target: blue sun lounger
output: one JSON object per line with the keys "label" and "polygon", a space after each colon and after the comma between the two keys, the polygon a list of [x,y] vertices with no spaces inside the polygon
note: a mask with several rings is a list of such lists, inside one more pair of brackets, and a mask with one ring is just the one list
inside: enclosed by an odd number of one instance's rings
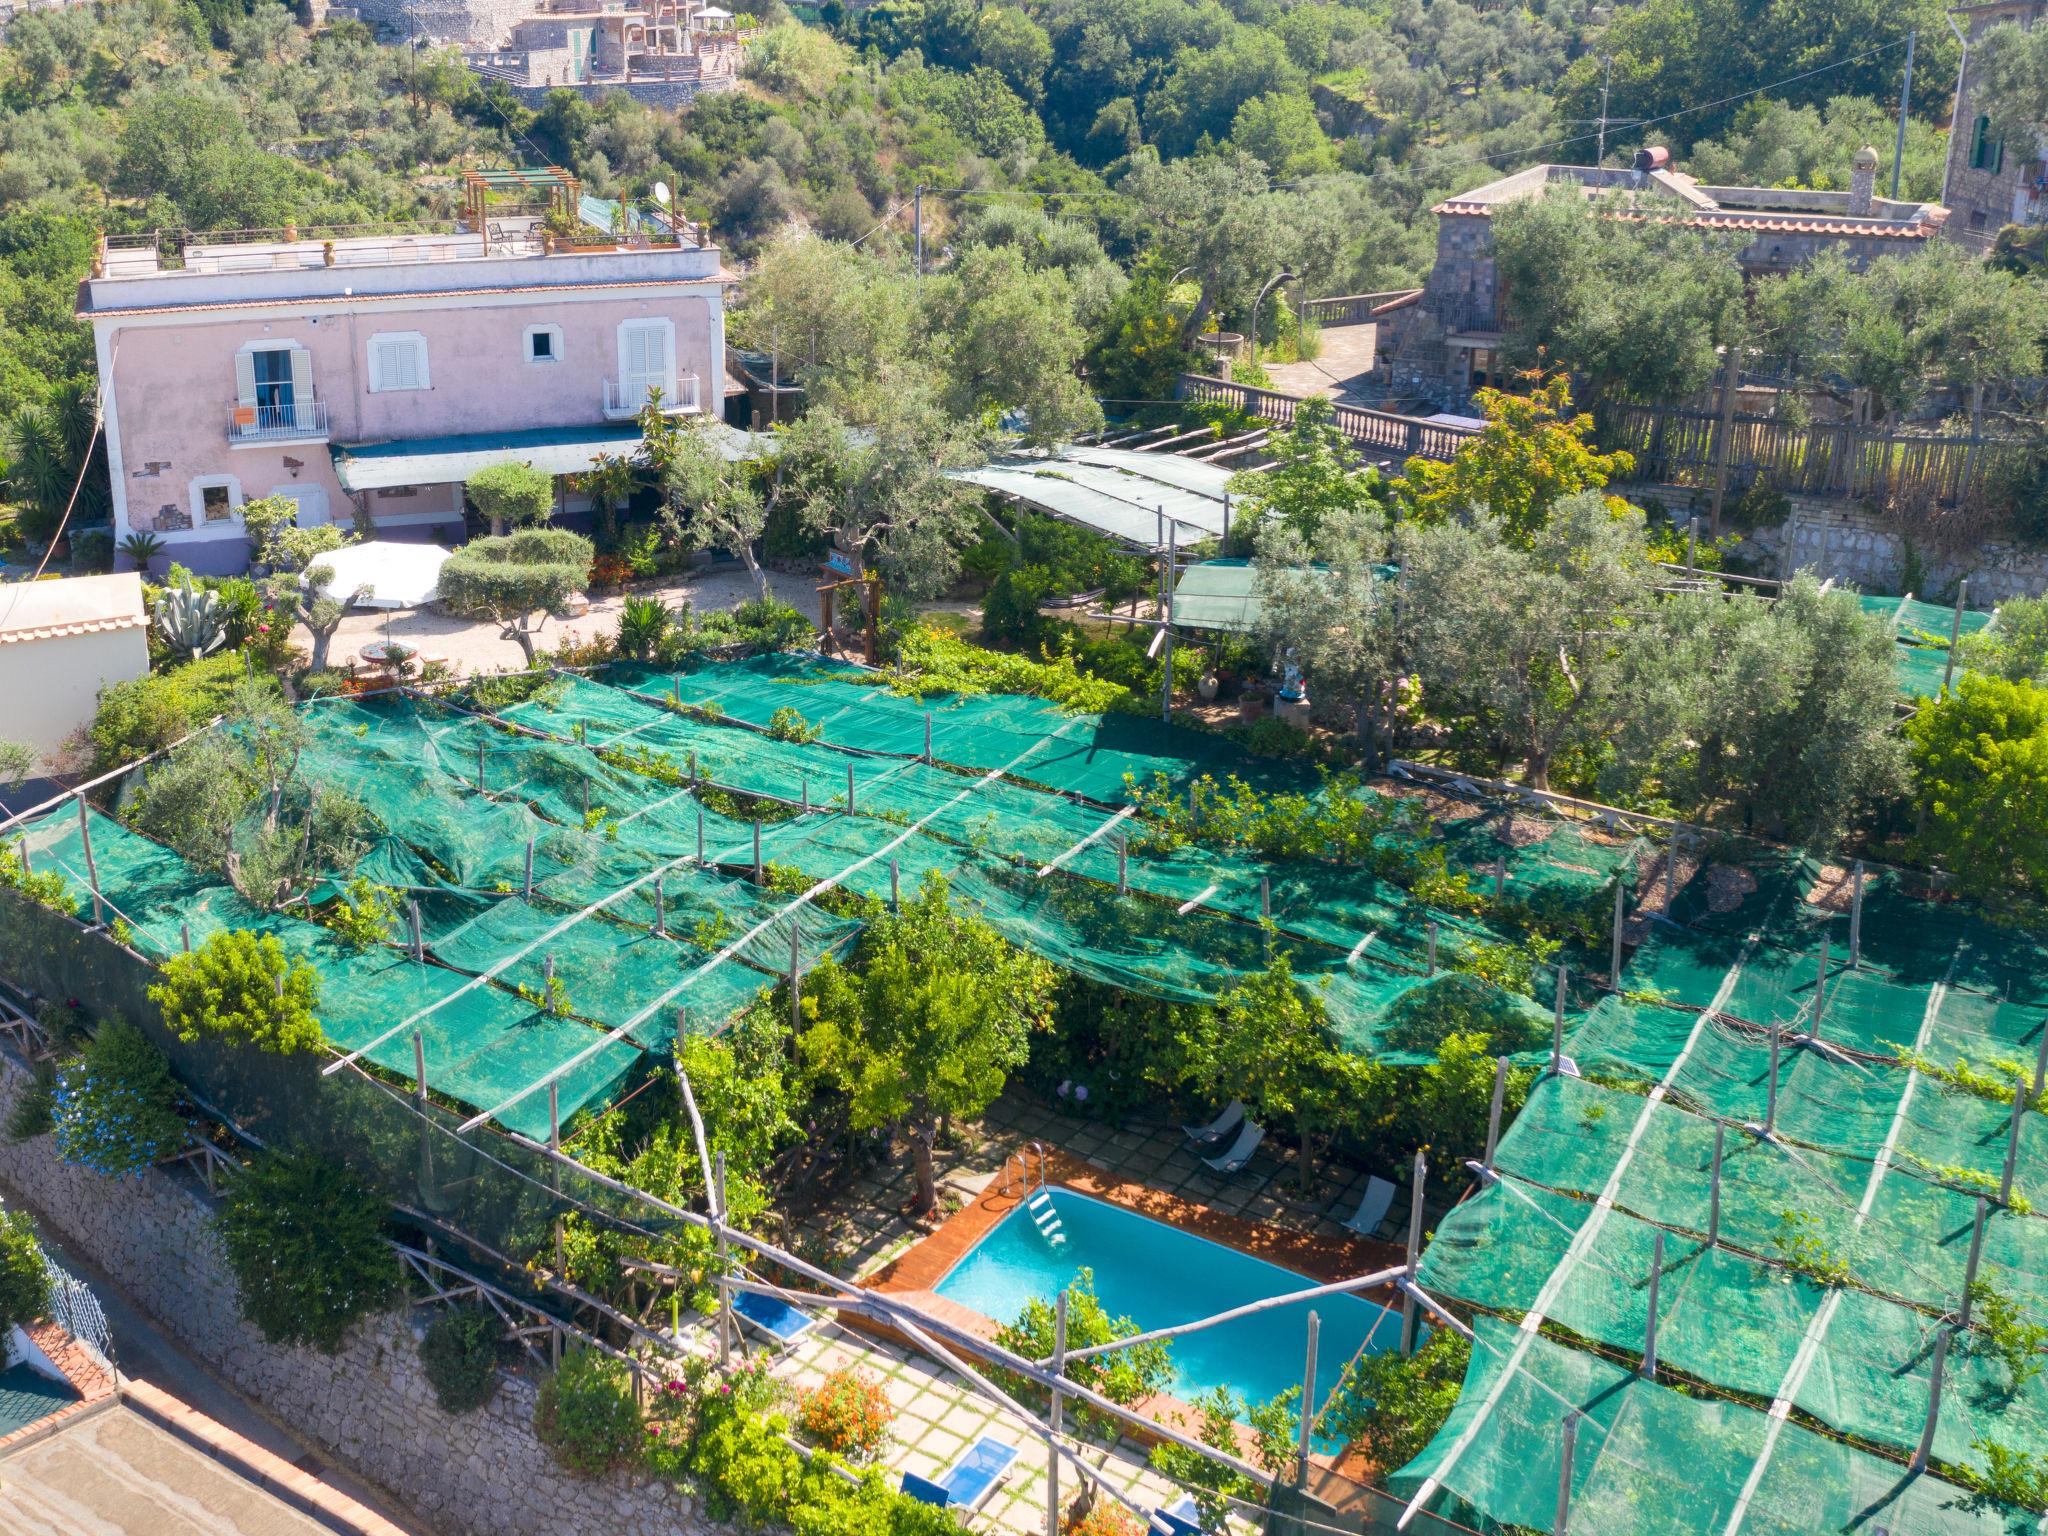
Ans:
{"label": "blue sun lounger", "polygon": [[735,1292],[731,1304],[734,1315],[745,1325],[751,1327],[786,1349],[818,1325],[818,1318],[779,1299],[752,1292]]}
{"label": "blue sun lounger", "polygon": [[1005,1478],[1020,1454],[1017,1448],[984,1435],[935,1479],[925,1479],[906,1471],[901,1484],[903,1493],[930,1505],[973,1513]]}

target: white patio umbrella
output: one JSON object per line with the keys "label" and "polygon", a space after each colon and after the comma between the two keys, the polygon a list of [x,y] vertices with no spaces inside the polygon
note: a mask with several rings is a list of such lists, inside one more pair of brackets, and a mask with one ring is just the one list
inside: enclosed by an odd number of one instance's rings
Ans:
{"label": "white patio umbrella", "polygon": [[414,608],[430,604],[437,596],[439,571],[451,552],[435,544],[391,541],[368,541],[319,556],[314,564],[332,569],[334,578],[326,591],[345,600],[352,593],[367,586],[372,592],[355,606],[379,609]]}

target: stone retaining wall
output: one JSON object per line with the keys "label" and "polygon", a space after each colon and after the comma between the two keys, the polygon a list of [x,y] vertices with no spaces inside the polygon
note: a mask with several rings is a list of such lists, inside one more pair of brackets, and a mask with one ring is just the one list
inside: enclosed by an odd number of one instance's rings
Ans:
{"label": "stone retaining wall", "polygon": [[[233,1279],[208,1221],[211,1205],[202,1191],[163,1171],[111,1180],[57,1160],[48,1135],[14,1146],[0,1134],[0,1178],[72,1246],[117,1278],[129,1295],[222,1377],[350,1471],[389,1493],[393,1505],[421,1528],[455,1536],[685,1536],[718,1530],[674,1487],[616,1477],[584,1482],[556,1468],[530,1428],[537,1386],[527,1378],[507,1377],[492,1402],[472,1413],[451,1416],[438,1409],[418,1357],[412,1312],[404,1308],[363,1321],[335,1356],[269,1344],[239,1316]],[[0,1124],[27,1078],[12,1059],[0,1054]]]}

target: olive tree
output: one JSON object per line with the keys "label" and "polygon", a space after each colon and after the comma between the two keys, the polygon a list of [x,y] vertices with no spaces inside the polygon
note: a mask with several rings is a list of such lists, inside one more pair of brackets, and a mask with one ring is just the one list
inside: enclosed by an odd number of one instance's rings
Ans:
{"label": "olive tree", "polygon": [[1377,505],[1369,503],[1326,509],[1312,538],[1292,518],[1268,523],[1261,531],[1254,565],[1255,591],[1260,603],[1257,634],[1278,653],[1291,653],[1319,695],[1327,694],[1352,703],[1359,740],[1373,753],[1382,742],[1392,701],[1395,666],[1395,638],[1391,609],[1396,590],[1384,567],[1388,551],[1387,525]]}
{"label": "olive tree", "polygon": [[529,529],[508,535],[475,540],[455,552],[442,567],[439,580],[440,603],[457,616],[485,618],[501,624],[501,637],[518,644],[530,668],[535,660],[535,637],[547,618],[586,586],[594,553],[590,540],[560,529]]}
{"label": "olive tree", "polygon": [[643,442],[641,456],[662,495],[660,518],[667,533],[686,549],[722,548],[740,557],[765,601],[770,595],[769,579],[754,550],[766,524],[766,507],[754,484],[751,466],[729,461],[704,430],[649,406],[642,414]]}

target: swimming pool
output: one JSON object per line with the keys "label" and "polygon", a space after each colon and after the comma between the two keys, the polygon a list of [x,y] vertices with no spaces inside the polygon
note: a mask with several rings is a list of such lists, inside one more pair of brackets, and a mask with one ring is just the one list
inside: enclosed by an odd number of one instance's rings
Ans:
{"label": "swimming pool", "polygon": [[[1069,1189],[1047,1191],[1069,1241],[1055,1246],[1040,1233],[1028,1209],[1021,1204],[969,1250],[939,1282],[937,1294],[1002,1323],[1012,1321],[1031,1297],[1052,1298],[1085,1268],[1093,1271],[1095,1292],[1110,1315],[1127,1317],[1145,1330],[1175,1325],[1316,1283],[1298,1273]],[[1320,1318],[1316,1395],[1326,1402],[1347,1363],[1369,1339],[1375,1352],[1398,1345],[1400,1315],[1352,1295],[1334,1295],[1276,1308],[1170,1341],[1175,1378],[1169,1390],[1185,1400],[1225,1384],[1254,1404],[1300,1384],[1305,1361],[1307,1313],[1314,1309]]]}

